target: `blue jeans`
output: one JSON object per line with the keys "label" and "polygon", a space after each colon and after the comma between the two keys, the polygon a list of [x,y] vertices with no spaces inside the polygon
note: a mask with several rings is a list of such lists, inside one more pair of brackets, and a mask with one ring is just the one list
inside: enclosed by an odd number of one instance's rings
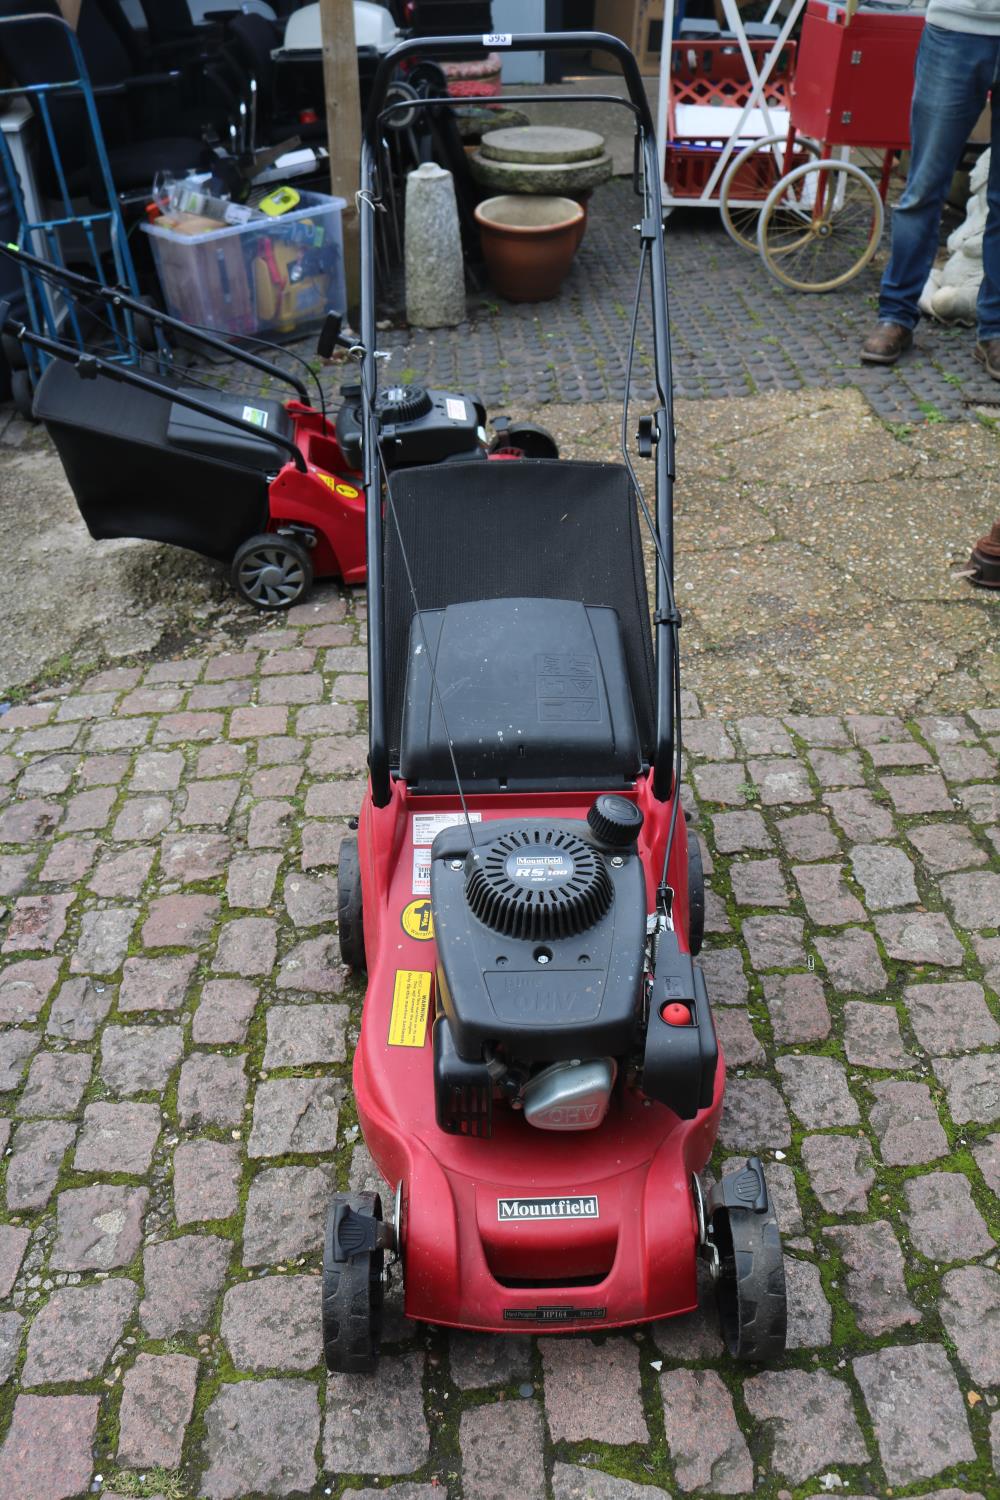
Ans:
{"label": "blue jeans", "polygon": [[967,139],[993,88],[992,151],[988,185],[988,216],[984,241],[984,277],[978,297],[977,316],[980,341],[1000,338],[1000,38],[953,31],[926,24],[918,51],[911,117],[911,166],[905,190],[893,213],[891,255],[881,283],[878,318],[912,329],[919,319],[918,301],[936,256],[941,209]]}

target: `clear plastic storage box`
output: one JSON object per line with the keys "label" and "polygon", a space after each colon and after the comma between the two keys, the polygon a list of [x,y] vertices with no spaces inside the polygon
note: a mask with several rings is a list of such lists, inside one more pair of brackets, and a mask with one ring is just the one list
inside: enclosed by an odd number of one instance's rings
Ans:
{"label": "clear plastic storage box", "polygon": [[318,327],[328,310],[346,311],[342,229],[343,199],[301,190],[301,205],[277,218],[259,219],[200,234],[186,234],[152,223],[141,226],[150,239],[167,311],[176,318],[226,334],[287,339]]}

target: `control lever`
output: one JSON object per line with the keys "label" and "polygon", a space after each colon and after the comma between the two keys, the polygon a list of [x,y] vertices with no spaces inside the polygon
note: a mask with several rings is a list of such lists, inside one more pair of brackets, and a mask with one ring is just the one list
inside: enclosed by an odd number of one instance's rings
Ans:
{"label": "control lever", "polygon": [[320,329],[317,341],[317,353],[320,358],[327,360],[332,358],[335,347],[350,349],[356,347],[358,341],[343,330],[343,315],[335,310],[330,310],[326,315]]}

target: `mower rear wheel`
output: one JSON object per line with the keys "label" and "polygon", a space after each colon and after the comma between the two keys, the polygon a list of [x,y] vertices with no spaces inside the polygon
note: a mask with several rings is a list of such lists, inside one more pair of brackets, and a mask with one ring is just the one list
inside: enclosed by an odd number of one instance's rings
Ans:
{"label": "mower rear wheel", "polygon": [[357,839],[353,837],[345,837],[340,846],[337,882],[339,943],[343,961],[349,967],[360,972],[366,971],[366,957],[364,939],[361,875]]}
{"label": "mower rear wheel", "polygon": [[285,610],[302,601],[310,590],[313,578],[312,564],[307,551],[295,538],[274,534],[261,534],[250,538],[238,548],[232,564],[231,577],[236,592],[246,601],[261,610],[274,611]]}
{"label": "mower rear wheel", "polygon": [[688,937],[690,954],[694,957],[701,951],[704,933],[705,911],[705,890],[701,847],[696,833],[688,832],[688,901],[689,923]]}
{"label": "mower rear wheel", "polygon": [[329,1209],[324,1240],[322,1313],[324,1357],[328,1371],[348,1374],[369,1373],[375,1370],[378,1360],[382,1327],[384,1250],[380,1249],[358,1254],[340,1263],[333,1258],[333,1226],[337,1204],[345,1203],[357,1214],[383,1220],[380,1196],[370,1193],[337,1194]]}
{"label": "mower rear wheel", "polygon": [[722,1335],[730,1355],[742,1361],[759,1363],[778,1357],[785,1349],[787,1321],[786,1286],[780,1234],[772,1205],[761,1214],[749,1209],[718,1209],[713,1216],[713,1237],[720,1257],[716,1289]]}

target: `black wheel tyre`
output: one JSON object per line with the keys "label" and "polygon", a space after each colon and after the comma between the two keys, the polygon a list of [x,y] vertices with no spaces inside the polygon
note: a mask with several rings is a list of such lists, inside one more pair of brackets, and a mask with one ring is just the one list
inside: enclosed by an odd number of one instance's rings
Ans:
{"label": "black wheel tyre", "polygon": [[28,369],[16,369],[11,371],[11,387],[12,399],[19,414],[28,421],[34,421],[33,402],[33,389]]}
{"label": "black wheel tyre", "polygon": [[[385,107],[401,104],[409,100],[418,100],[420,96],[416,88],[399,78],[390,83],[386,92]],[[417,110],[399,110],[388,117],[386,121],[386,128],[397,132],[410,129],[416,118]]]}
{"label": "black wheel tyre", "polygon": [[[158,348],[156,326],[151,318],[135,312],[132,316],[135,339],[141,350],[148,352],[155,352]],[[150,294],[143,294],[139,299],[144,305],[155,311],[160,311],[155,299]]]}
{"label": "black wheel tyre", "polygon": [[407,81],[414,90],[426,97],[446,97],[448,89],[447,77],[440,65],[430,60],[424,60],[411,67],[407,75]]}
{"label": "black wheel tyre", "polygon": [[[542,426],[528,422],[511,422],[505,429],[503,435],[503,447],[519,449],[527,459],[559,459],[559,449],[555,438]],[[495,439],[490,451],[495,451],[499,445]]]}
{"label": "black wheel tyre", "polygon": [[345,837],[340,848],[337,883],[338,895],[338,928],[342,960],[351,968],[362,972],[366,969],[361,878],[357,839],[353,837]]}
{"label": "black wheel tyre", "polygon": [[705,911],[705,889],[701,848],[696,834],[688,832],[688,889],[689,929],[688,936],[690,953],[695,956],[701,951],[704,933]]}
{"label": "black wheel tyre", "polygon": [[785,1349],[787,1321],[786,1286],[780,1234],[772,1206],[764,1214],[748,1209],[718,1210],[713,1217],[713,1231],[720,1258],[720,1271],[716,1286],[721,1329],[729,1354],[742,1361],[759,1363],[778,1357]]}
{"label": "black wheel tyre", "polygon": [[324,1357],[328,1371],[348,1374],[369,1373],[375,1370],[378,1359],[382,1325],[384,1251],[380,1249],[343,1262],[334,1262],[332,1242],[334,1211],[339,1203],[345,1203],[357,1213],[383,1219],[379,1195],[368,1193],[336,1195],[328,1213],[324,1243],[322,1312]]}
{"label": "black wheel tyre", "polygon": [[27,368],[27,359],[24,347],[20,340],[11,334],[3,333],[0,337],[0,343],[2,347],[3,355],[11,371]]}
{"label": "black wheel tyre", "polygon": [[300,602],[307,596],[313,581],[312,565],[306,548],[294,538],[273,534],[261,534],[250,538],[238,548],[232,564],[231,579],[236,592],[247,602],[259,609],[269,611],[285,610]]}

